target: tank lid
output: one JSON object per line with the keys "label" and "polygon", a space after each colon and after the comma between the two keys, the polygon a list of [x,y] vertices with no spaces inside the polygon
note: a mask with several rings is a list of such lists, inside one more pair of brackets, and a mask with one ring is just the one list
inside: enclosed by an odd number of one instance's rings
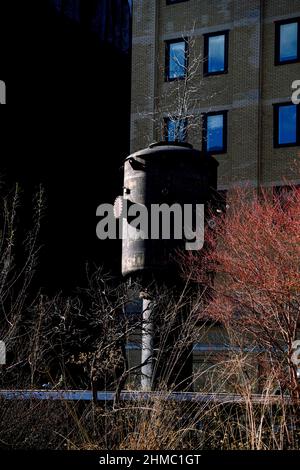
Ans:
{"label": "tank lid", "polygon": [[125,158],[125,161],[129,161],[136,158],[144,160],[152,159],[154,157],[160,157],[176,159],[177,158],[187,159],[188,158],[194,161],[198,161],[201,165],[204,163],[209,165],[218,166],[219,164],[216,159],[212,155],[199,150],[195,149],[192,144],[184,142],[170,142],[163,141],[159,142],[155,142],[151,144],[146,148],[137,151],[131,154]]}
{"label": "tank lid", "polygon": [[172,142],[164,141],[160,141],[158,142],[154,142],[149,145],[150,150],[151,149],[157,147],[162,147],[166,146],[171,147],[177,146],[178,147],[182,147],[190,149],[193,149],[193,145],[189,143],[176,141]]}

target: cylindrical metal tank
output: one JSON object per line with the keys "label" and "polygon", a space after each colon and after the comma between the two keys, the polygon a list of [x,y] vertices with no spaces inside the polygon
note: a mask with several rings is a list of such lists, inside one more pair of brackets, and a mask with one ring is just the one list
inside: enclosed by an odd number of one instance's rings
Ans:
{"label": "cylindrical metal tank", "polygon": [[[191,145],[180,143],[173,144],[164,142],[154,144],[127,157],[125,161],[123,195],[116,199],[114,210],[115,216],[121,220],[122,239],[122,274],[131,278],[137,278],[147,290],[139,295],[143,298],[142,319],[141,366],[141,386],[144,391],[154,389],[164,377],[164,372],[174,346],[177,342],[188,312],[182,312],[173,322],[172,327],[163,343],[163,352],[159,341],[159,320],[156,313],[156,303],[160,302],[156,292],[163,285],[180,290],[180,280],[174,254],[176,250],[185,248],[186,238],[178,236],[178,231],[183,234],[185,221],[184,217],[185,205],[189,205],[196,210],[196,205],[205,204],[213,199],[217,184],[217,161],[211,156],[194,149]],[[193,381],[192,346],[189,342],[177,358],[176,366],[168,376],[168,384],[180,390],[190,390]],[[154,231],[157,238],[153,237],[153,217],[152,208],[162,205],[167,209],[177,205],[182,216],[180,220],[173,218],[173,228],[169,222],[170,237],[164,235],[163,223],[170,213],[160,215],[161,229]],[[141,224],[137,227],[135,217],[139,211],[143,216],[140,220]],[[155,281],[153,286],[148,290],[149,280]],[[147,233],[147,237],[141,237],[141,232]]]}
{"label": "cylindrical metal tank", "polygon": [[[217,172],[218,162],[211,156],[193,148],[190,144],[159,142],[151,145],[147,148],[134,153],[126,158],[124,166],[124,191],[123,196],[116,204],[118,216],[122,216],[124,200],[128,208],[132,204],[138,204],[147,208],[149,216],[149,239],[135,239],[125,236],[122,242],[122,272],[124,276],[136,274],[157,273],[164,273],[168,270],[172,272],[172,258],[176,249],[184,248],[185,239],[151,239],[151,206],[166,204],[170,207],[174,204],[179,204],[182,208],[186,204],[204,204],[210,200],[217,184]],[[123,220],[124,228],[129,229],[126,224],[130,223],[130,218],[125,216]]]}

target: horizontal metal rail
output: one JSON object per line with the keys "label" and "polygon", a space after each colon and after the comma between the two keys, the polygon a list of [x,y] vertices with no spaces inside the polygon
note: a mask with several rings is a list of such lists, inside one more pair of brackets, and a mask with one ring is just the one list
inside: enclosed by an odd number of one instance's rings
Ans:
{"label": "horizontal metal rail", "polygon": [[[244,403],[250,399],[252,403],[262,403],[275,404],[282,401],[282,397],[278,395],[264,395],[254,394],[250,397],[244,397],[240,395],[233,394],[217,393],[183,392],[173,392],[169,393],[161,392],[123,391],[120,395],[120,401],[152,401],[156,399],[161,399],[167,401],[206,403],[209,402],[222,404],[231,403]],[[7,400],[54,400],[77,401],[90,401],[94,398],[91,391],[73,390],[0,390],[0,398]],[[113,402],[117,396],[114,391],[103,391],[97,393],[97,400],[104,402]],[[295,400],[288,396],[284,396],[284,403],[295,404]]]}

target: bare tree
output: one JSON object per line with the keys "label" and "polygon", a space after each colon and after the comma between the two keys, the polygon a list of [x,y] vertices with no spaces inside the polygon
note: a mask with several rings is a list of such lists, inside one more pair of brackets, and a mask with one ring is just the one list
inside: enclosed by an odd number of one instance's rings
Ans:
{"label": "bare tree", "polygon": [[[201,109],[203,102],[214,97],[217,93],[211,93],[208,97],[203,91],[204,79],[202,73],[203,64],[207,60],[197,49],[197,42],[198,38],[195,34],[195,25],[182,33],[182,41],[184,44],[184,54],[175,54],[171,55],[171,59],[175,72],[173,77],[169,77],[162,62],[161,58],[157,57],[157,65],[160,78],[165,76],[166,83],[160,87],[160,92],[154,98],[154,111],[149,113],[141,111],[140,114],[143,117],[148,117],[152,120],[158,140],[164,140],[166,136],[166,124],[171,122],[173,129],[172,141],[182,141],[186,139],[188,133],[196,130],[199,135],[202,128],[201,117]],[[153,101],[153,97],[147,99]]]}
{"label": "bare tree", "polygon": [[40,227],[44,206],[44,196],[42,188],[34,196],[32,226],[24,235],[24,227],[22,235],[18,222],[18,218],[21,208],[21,191],[17,184],[12,192],[3,197],[1,207],[0,274],[0,338],[5,341],[8,356],[10,360],[8,366],[3,368],[7,372],[18,375],[18,371],[26,363],[24,346],[30,333],[26,329],[26,312],[34,298],[30,289],[37,267],[38,254],[40,249],[39,240]]}

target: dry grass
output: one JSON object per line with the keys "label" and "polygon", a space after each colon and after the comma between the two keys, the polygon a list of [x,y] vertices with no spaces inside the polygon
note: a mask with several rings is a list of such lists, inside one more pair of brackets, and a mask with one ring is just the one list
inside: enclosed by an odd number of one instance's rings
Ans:
{"label": "dry grass", "polygon": [[[200,383],[202,393],[225,392],[238,393],[242,399],[240,403],[219,404],[215,402],[174,402],[169,399],[170,391],[175,390],[182,377],[183,359],[190,359],[193,344],[205,342],[210,328],[205,322],[199,323],[199,309],[205,305],[206,300],[202,287],[197,289],[188,282],[179,294],[162,287],[156,292],[155,329],[157,354],[155,369],[159,378],[154,387],[162,393],[151,400],[124,402],[117,398],[114,403],[81,403],[50,401],[0,401],[0,449],[122,449],[126,450],[221,449],[299,449],[299,407],[286,403],[282,390],[275,405],[272,396],[279,383],[277,372],[268,366],[268,357],[247,350],[248,342],[235,330],[226,329],[226,338],[235,348],[215,356],[213,360],[191,376],[187,389],[191,384]],[[89,277],[88,287],[72,297],[65,298],[61,295],[49,298],[32,291],[31,283],[37,267],[38,251],[38,238],[42,208],[42,192],[36,199],[32,229],[25,238],[22,263],[18,264],[17,212],[20,206],[18,189],[3,201],[0,255],[0,302],[1,308],[0,335],[7,343],[8,365],[0,370],[0,387],[5,388],[40,388],[45,381],[53,388],[77,388],[121,391],[128,382],[129,373],[124,344],[132,335],[138,337],[144,327],[140,318],[128,319],[124,312],[126,306],[139,291],[139,286],[116,285],[99,270]],[[251,397],[259,389],[264,398],[262,403],[254,404]],[[131,375],[137,377],[141,372],[138,367],[131,370]],[[257,376],[258,363],[262,372]]]}

